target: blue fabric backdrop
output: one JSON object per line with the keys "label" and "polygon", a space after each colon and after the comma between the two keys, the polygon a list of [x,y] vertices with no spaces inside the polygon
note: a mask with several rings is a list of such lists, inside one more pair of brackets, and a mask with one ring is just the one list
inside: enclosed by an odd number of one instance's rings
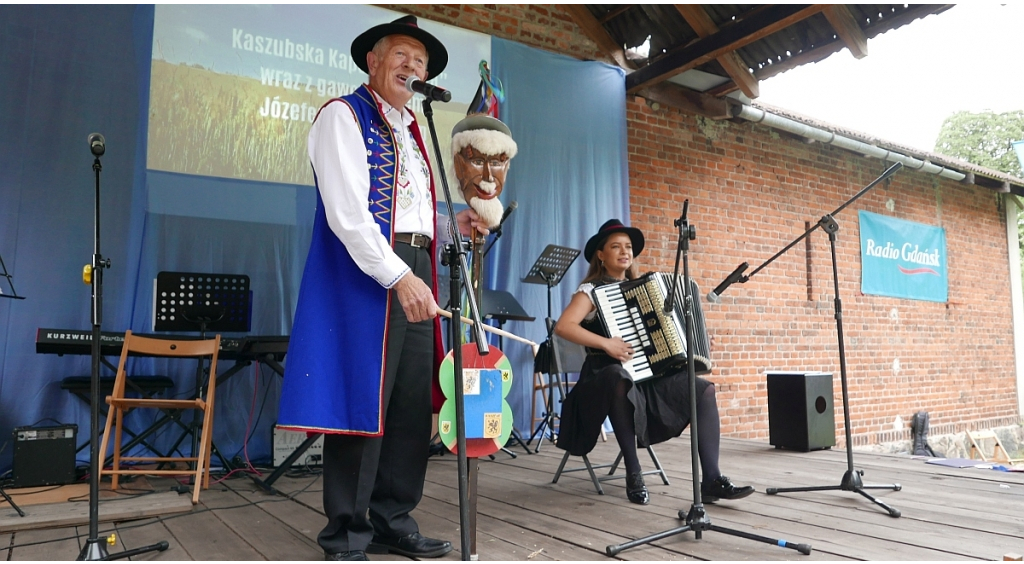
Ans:
{"label": "blue fabric backdrop", "polygon": [[[288,334],[308,244],[315,197],[312,187],[200,178],[145,170],[146,128],[153,20],[153,6],[0,6],[0,138],[0,252],[23,300],[0,299],[0,441],[0,472],[11,469],[12,428],[36,424],[75,423],[82,443],[88,436],[88,408],[58,386],[64,376],[89,374],[89,357],[36,355],[35,332],[38,327],[90,329],[90,289],[81,282],[81,266],[90,262],[93,251],[94,173],[86,138],[92,131],[102,132],[108,143],[101,176],[101,251],[114,265],[104,276],[103,330],[151,331],[153,280],[163,270],[249,274],[254,297],[252,333]],[[513,162],[505,200],[520,202],[489,258],[490,288],[511,291],[537,322],[508,324],[505,328],[541,343],[545,336],[546,288],[520,282],[545,246],[552,243],[577,248],[609,217],[628,219],[624,78],[620,70],[597,63],[582,62],[494,39],[491,66],[509,93],[502,117],[512,129],[521,151]],[[246,368],[218,391],[214,441],[227,456],[242,455],[263,463],[271,460],[271,430],[276,414],[280,380],[267,369]],[[517,383],[509,397],[520,431],[528,435],[532,381],[532,359],[529,348],[506,342],[506,352],[515,365]],[[175,395],[190,391],[194,369],[140,360],[133,365],[133,373],[169,374],[179,382]],[[580,258],[553,294],[553,313],[557,317],[585,270]],[[169,430],[155,442],[166,445],[178,437]]]}
{"label": "blue fabric backdrop", "polygon": [[[520,149],[510,168],[504,202],[516,200],[520,206],[507,222],[488,266],[492,289],[510,291],[537,322],[509,322],[505,329],[539,343],[546,339],[547,286],[521,283],[547,245],[554,244],[579,249],[606,219],[617,217],[629,224],[629,212],[624,73],[619,69],[599,62],[584,62],[499,39],[492,39],[493,70],[504,85],[507,97],[500,116],[509,126]],[[509,397],[518,429],[529,434],[530,403],[533,399],[533,363],[530,348],[506,342],[506,355],[511,359],[516,380]],[[581,253],[559,285],[552,290],[552,317],[557,318],[588,269]]]}
{"label": "blue fabric backdrop", "polygon": [[88,409],[58,386],[62,376],[89,373],[89,357],[60,357],[34,354],[36,327],[90,328],[90,289],[81,282],[82,265],[90,263],[93,250],[93,218],[95,179],[86,139],[90,132],[102,132],[108,150],[102,161],[101,253],[114,264],[105,276],[104,326],[127,328],[132,315],[144,210],[143,159],[137,148],[146,131],[138,119],[145,114],[153,10],[131,6],[15,6],[0,6],[0,211],[0,250],[24,300],[0,300],[0,446],[0,471],[11,468],[12,428],[37,423],[78,423],[80,437],[88,435]]}

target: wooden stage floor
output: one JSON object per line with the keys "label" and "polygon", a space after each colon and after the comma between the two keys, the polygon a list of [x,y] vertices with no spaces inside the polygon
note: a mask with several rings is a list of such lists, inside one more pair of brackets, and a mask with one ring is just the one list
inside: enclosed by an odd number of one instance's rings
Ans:
{"label": "wooden stage floor", "polygon": [[[712,525],[812,545],[811,555],[714,531],[706,531],[699,540],[689,531],[607,557],[604,547],[681,526],[677,511],[690,509],[692,492],[688,438],[684,436],[655,447],[672,483],[665,487],[657,476],[646,477],[653,501],[644,507],[626,501],[623,480],[604,481],[605,495],[597,495],[585,471],[563,475],[557,484],[550,483],[563,453],[546,442],[538,454],[526,455],[520,446],[515,460],[500,452],[495,461],[480,461],[478,520],[478,556],[483,560],[999,560],[1009,553],[1024,554],[1024,473],[941,467],[908,456],[854,453],[855,467],[864,471],[864,484],[902,484],[902,491],[870,490],[903,513],[896,519],[855,492],[828,491],[765,495],[765,488],[838,485],[847,467],[845,449],[802,453],[778,450],[763,442],[723,439],[722,470],[737,483],[755,485],[757,492],[744,500],[706,505]],[[168,541],[168,551],[137,556],[133,560],[321,560],[323,554],[314,539],[325,522],[321,509],[321,481],[314,475],[281,478],[274,484],[289,497],[261,493],[247,478],[225,480],[201,494],[201,503],[190,511],[100,525],[101,537],[116,529],[118,544],[111,552]],[[461,560],[456,457],[447,455],[431,458],[424,498],[415,514],[424,535],[451,539],[457,550],[439,560]],[[10,532],[13,510],[0,502],[0,557],[0,560],[74,560],[88,531],[87,525],[40,528]],[[613,440],[598,444],[590,459],[595,463],[611,460],[618,451]],[[173,481],[149,478],[152,489],[165,495]],[[370,555],[371,559],[405,560],[397,556]],[[641,450],[641,461],[648,470],[652,465]],[[31,515],[40,506],[23,507]]]}

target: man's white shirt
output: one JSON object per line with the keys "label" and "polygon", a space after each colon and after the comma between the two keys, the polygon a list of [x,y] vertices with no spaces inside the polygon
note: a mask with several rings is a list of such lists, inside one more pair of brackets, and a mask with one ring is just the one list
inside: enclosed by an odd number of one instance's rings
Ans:
{"label": "man's white shirt", "polygon": [[[350,107],[343,103],[331,103],[323,108],[311,128],[308,138],[309,157],[316,175],[328,225],[346,248],[359,268],[386,288],[390,288],[410,269],[394,252],[369,211],[370,177],[367,162],[368,151],[362,152],[366,146],[360,126]],[[374,96],[395,135],[393,150],[398,155],[399,167],[395,192],[394,233],[418,233],[433,238],[436,232],[447,238],[447,217],[434,214],[429,187],[429,170],[410,130],[414,118],[408,109],[393,107],[373,92]]]}

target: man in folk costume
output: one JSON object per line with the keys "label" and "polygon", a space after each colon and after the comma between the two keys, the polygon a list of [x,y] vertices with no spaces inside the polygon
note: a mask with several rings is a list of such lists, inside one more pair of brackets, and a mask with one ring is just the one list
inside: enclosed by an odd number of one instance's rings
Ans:
{"label": "man in folk costume", "polygon": [[[312,239],[299,293],[280,405],[279,425],[287,429],[324,433],[324,508],[329,521],[317,538],[328,560],[367,560],[365,552],[391,552],[414,558],[441,556],[452,549],[451,542],[423,537],[410,513],[422,498],[431,430],[431,386],[443,355],[436,305],[436,237],[446,235],[448,218],[437,214],[430,165],[417,122],[407,105],[413,95],[405,86],[411,75],[427,81],[442,72],[448,62],[447,50],[434,36],[418,27],[416,17],[406,16],[363,32],[352,42],[351,55],[370,80],[351,95],[329,101],[320,110],[309,132],[308,149],[318,193]],[[473,210],[465,210],[456,217],[461,233],[488,232]]]}

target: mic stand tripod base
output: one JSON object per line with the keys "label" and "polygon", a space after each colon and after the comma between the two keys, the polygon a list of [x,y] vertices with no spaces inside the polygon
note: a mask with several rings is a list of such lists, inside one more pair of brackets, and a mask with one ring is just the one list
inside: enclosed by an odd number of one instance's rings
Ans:
{"label": "mic stand tripod base", "polygon": [[898,483],[887,485],[865,485],[862,481],[863,470],[854,469],[846,471],[839,486],[819,486],[784,488],[766,488],[766,494],[771,495],[782,493],[819,491],[831,491],[835,490],[855,492],[863,496],[867,499],[886,510],[890,516],[897,518],[901,516],[900,510],[889,505],[866,492],[865,489],[883,489],[895,491],[900,491],[903,487]]}
{"label": "mic stand tripod base", "polygon": [[103,540],[99,539],[87,539],[86,544],[83,548],[77,560],[82,561],[94,561],[105,560],[109,557]]}
{"label": "mic stand tripod base", "polygon": [[686,525],[673,529],[668,530],[643,538],[618,545],[607,545],[606,554],[613,557],[624,550],[679,534],[693,531],[696,540],[702,539],[702,531],[714,531],[795,550],[805,555],[809,555],[812,549],[811,545],[803,543],[794,543],[781,539],[777,539],[722,527],[712,524],[705,511],[704,505],[698,502],[692,505],[687,514],[680,510],[678,515],[680,519],[685,521]]}
{"label": "mic stand tripod base", "polygon": [[85,546],[77,559],[79,561],[106,561],[127,558],[150,552],[167,550],[170,544],[166,541],[161,541],[158,543],[121,552],[112,554],[108,554],[104,543],[106,539],[88,539]]}

